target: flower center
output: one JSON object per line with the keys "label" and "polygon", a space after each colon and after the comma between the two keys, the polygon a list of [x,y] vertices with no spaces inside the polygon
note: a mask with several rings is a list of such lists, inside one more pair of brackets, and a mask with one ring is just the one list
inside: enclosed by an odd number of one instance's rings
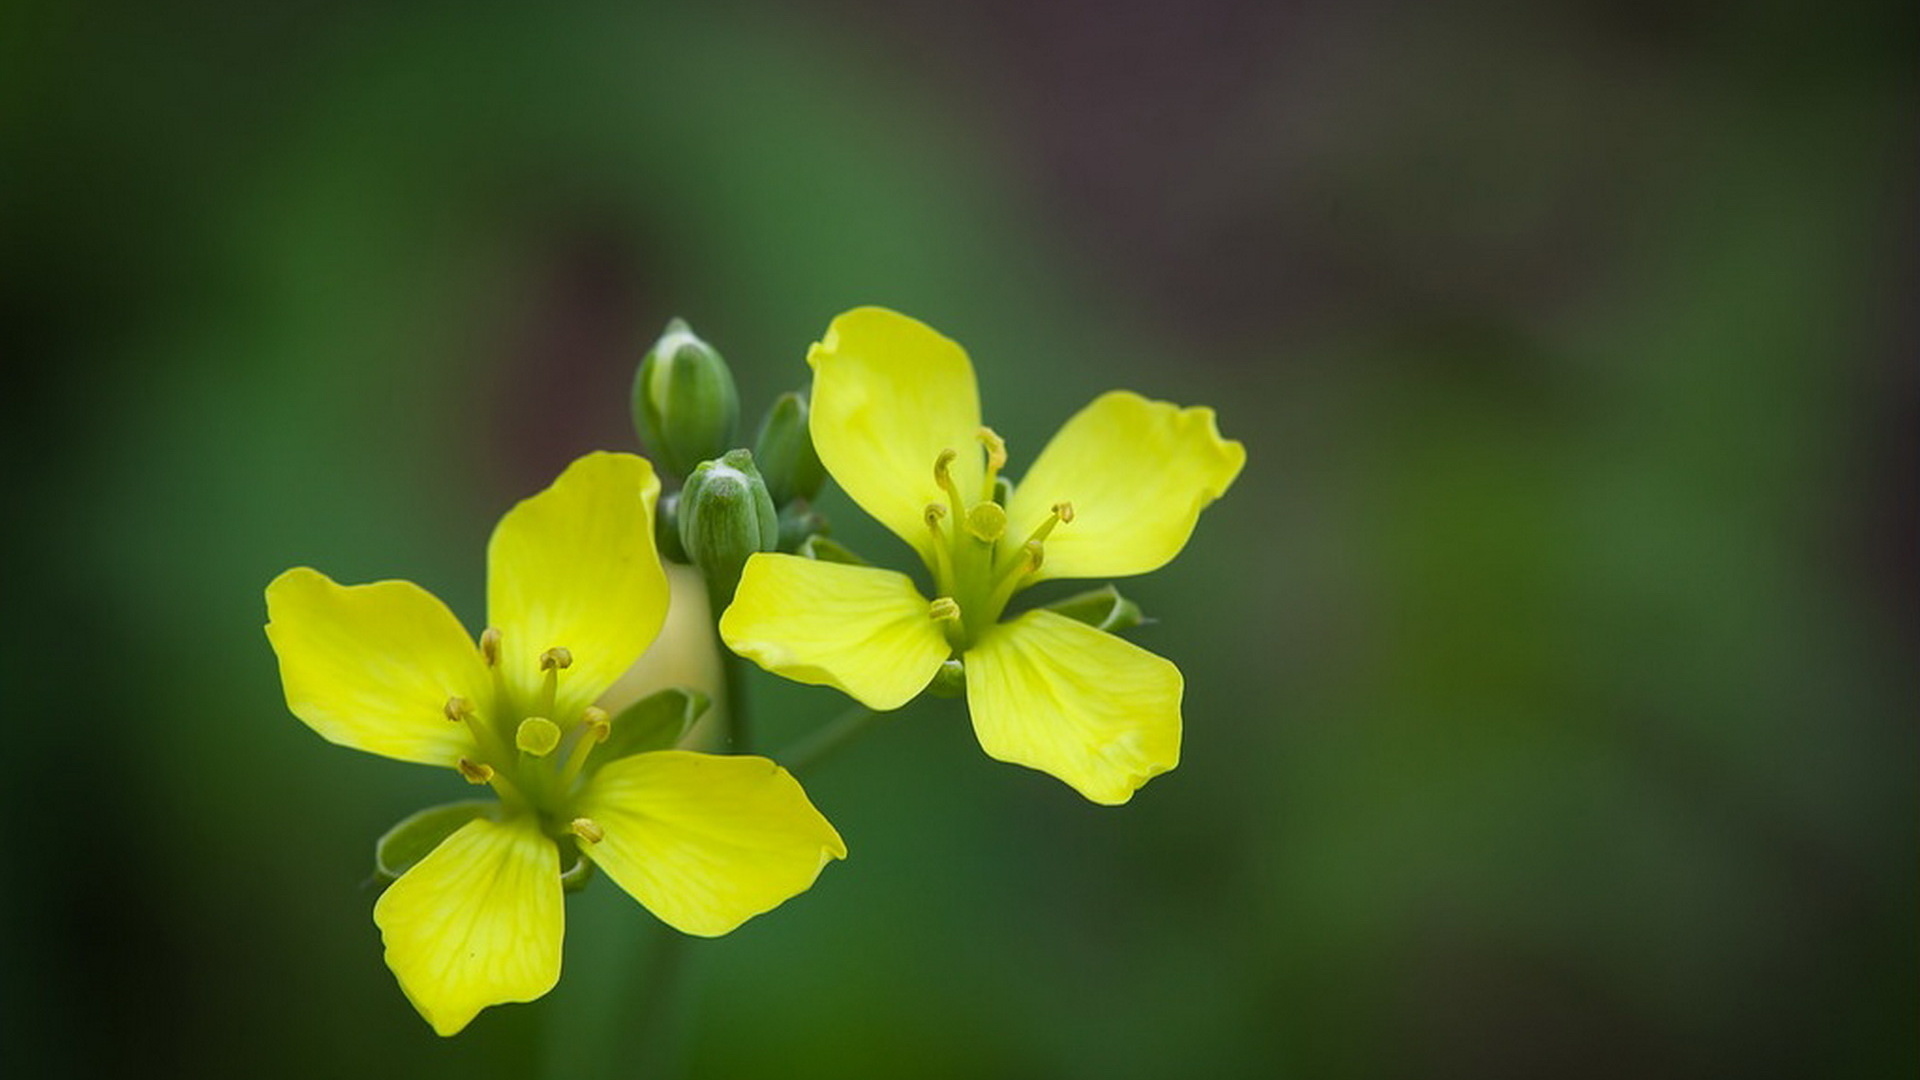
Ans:
{"label": "flower center", "polygon": [[948,501],[927,505],[924,518],[933,538],[930,566],[938,596],[928,613],[941,627],[956,651],[964,651],[997,621],[1014,594],[1029,583],[1044,561],[1044,542],[1057,525],[1072,522],[1072,504],[1056,503],[1051,516],[1026,539],[1012,544],[1006,535],[1008,519],[1004,504],[1012,489],[999,475],[1007,460],[1005,441],[990,429],[982,427],[977,435],[986,456],[984,479],[976,498],[969,499],[951,473],[960,452],[948,447],[934,461],[934,476]]}
{"label": "flower center", "polygon": [[574,817],[570,809],[582,770],[593,748],[606,740],[611,731],[608,713],[589,705],[576,717],[564,718],[555,716],[559,678],[574,662],[569,648],[552,646],[539,654],[540,684],[532,702],[522,701],[507,684],[499,663],[505,643],[498,629],[488,628],[480,637],[479,650],[492,676],[496,715],[483,715],[467,698],[449,697],[444,710],[449,721],[465,724],[474,738],[475,756],[460,759],[456,768],[470,783],[491,785],[509,807],[538,814],[553,834],[567,833],[595,843],[601,830],[591,819]]}

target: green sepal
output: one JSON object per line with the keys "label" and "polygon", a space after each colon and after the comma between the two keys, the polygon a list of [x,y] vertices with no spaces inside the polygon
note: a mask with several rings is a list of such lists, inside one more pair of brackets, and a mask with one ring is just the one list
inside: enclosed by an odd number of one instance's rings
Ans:
{"label": "green sepal", "polygon": [[965,672],[963,660],[956,658],[950,658],[943,662],[924,692],[933,696],[950,699],[962,696],[965,691]]}
{"label": "green sepal", "polygon": [[564,837],[558,843],[562,864],[565,868],[560,875],[564,892],[573,893],[584,889],[595,875],[595,864],[583,855],[577,842],[570,837]]}
{"label": "green sepal", "polygon": [[711,702],[707,695],[693,689],[674,687],[656,692],[626,707],[611,720],[609,737],[605,743],[594,749],[587,762],[592,767],[639,753],[674,748],[690,728],[709,709]]}
{"label": "green sepal", "polygon": [[822,534],[815,534],[807,538],[799,544],[796,553],[804,557],[819,561],[859,566],[871,566],[870,562],[840,543]]}
{"label": "green sepal", "polygon": [[764,417],[753,447],[754,456],[774,503],[783,507],[795,500],[813,500],[824,484],[826,474],[811,441],[807,400],[801,393],[789,391],[777,398]]}
{"label": "green sepal", "polygon": [[1085,592],[1048,604],[1046,608],[1109,633],[1117,633],[1141,625],[1148,621],[1137,604],[1123,597],[1111,583],[1100,588]]}
{"label": "green sepal", "polygon": [[446,838],[473,819],[495,816],[500,804],[493,799],[459,801],[427,808],[410,815],[391,827],[375,843],[375,876],[384,881],[394,881],[430,853]]}

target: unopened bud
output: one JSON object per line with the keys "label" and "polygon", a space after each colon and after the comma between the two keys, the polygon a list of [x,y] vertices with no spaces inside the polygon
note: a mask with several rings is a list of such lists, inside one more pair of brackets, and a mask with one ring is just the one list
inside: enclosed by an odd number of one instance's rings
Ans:
{"label": "unopened bud", "polygon": [[681,494],[678,510],[682,547],[706,580],[715,611],[730,602],[746,560],[753,554],[776,550],[779,539],[779,517],[749,450],[732,450],[716,460],[704,461],[692,471]]}
{"label": "unopened bud", "polygon": [[783,507],[796,499],[813,500],[825,481],[825,470],[814,449],[809,432],[809,412],[806,400],[799,392],[787,392],[776,399],[763,420],[753,447],[754,458],[775,505]]}
{"label": "unopened bud", "polygon": [[640,439],[658,465],[668,473],[684,477],[702,460],[718,456],[733,443],[738,421],[738,398],[732,375],[720,354],[692,332],[684,320],[673,319],[639,365],[633,385],[631,404],[634,424]]}

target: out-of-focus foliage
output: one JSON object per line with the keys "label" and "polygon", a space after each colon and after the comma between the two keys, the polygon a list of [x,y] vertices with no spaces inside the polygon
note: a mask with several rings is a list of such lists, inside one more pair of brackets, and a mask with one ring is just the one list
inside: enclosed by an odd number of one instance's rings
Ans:
{"label": "out-of-focus foliage", "polygon": [[[462,785],[325,746],[285,713],[264,636],[261,587],[285,566],[310,562],[347,581],[410,578],[476,617],[479,542],[497,514],[586,448],[625,448],[632,365],[670,315],[686,316],[735,366],[746,417],[805,381],[804,350],[835,312],[870,301],[913,313],[966,343],[1019,463],[1065,415],[1111,385],[1217,409],[1251,464],[1172,567],[1124,587],[1157,621],[1131,633],[1187,674],[1184,762],[1117,812],[982,757],[957,706],[915,707],[807,779],[852,851],[809,894],[724,940],[691,946],[692,1037],[658,1052],[704,1077],[1912,1075],[1916,1046],[1913,339],[1914,13],[1906,6],[1254,4],[1119,5],[606,5],[512,12],[440,4],[18,4],[0,16],[0,333],[11,500],[0,670],[11,756],[0,908],[0,1046],[25,1075],[526,1076],[546,1058],[590,1076],[597,1011],[644,1012],[612,965],[648,928],[604,886],[574,898],[567,978],[541,1005],[492,1010],[452,1043],[433,1038],[381,968],[367,878],[374,837],[417,805],[462,796]],[[767,743],[778,746],[839,709],[831,693],[757,682]],[[895,543],[826,496],[855,550]]]}

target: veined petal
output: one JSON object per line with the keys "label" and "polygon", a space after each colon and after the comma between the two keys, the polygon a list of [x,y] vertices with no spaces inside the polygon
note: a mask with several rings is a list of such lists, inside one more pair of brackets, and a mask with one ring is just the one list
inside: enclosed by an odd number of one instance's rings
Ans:
{"label": "veined petal", "polygon": [[574,461],[548,489],[519,503],[501,519],[487,548],[490,625],[501,632],[501,665],[507,684],[523,703],[533,702],[543,680],[538,657],[549,648],[568,648],[573,665],[559,674],[554,721],[568,723],[617,680],[657,635],[668,608],[668,584],[655,546],[652,520],[660,485],[649,462],[635,455],[595,452]]}
{"label": "veined petal", "polygon": [[1044,562],[1036,579],[1120,577],[1152,571],[1172,559],[1187,542],[1201,510],[1227,490],[1245,463],[1244,446],[1219,435],[1213,410],[1203,407],[1183,409],[1126,391],[1113,391],[1098,397],[1059,430],[1015,489],[1008,508],[1010,537],[1027,537],[1048,518],[1055,503],[1072,503],[1074,519],[1055,528],[1045,542]]}
{"label": "veined petal", "polygon": [[564,915],[558,851],[531,816],[499,821],[479,818],[460,828],[390,886],[375,905],[374,918],[382,932],[387,963],[410,1000],[439,1035],[450,1036],[464,1028],[481,1009],[494,1004],[535,1000],[553,987],[560,974]]}
{"label": "veined petal", "polygon": [[1149,778],[1174,768],[1179,758],[1183,677],[1173,663],[1121,639],[1054,612],[1033,610],[988,632],[965,656],[968,706],[977,737],[989,757],[1042,770],[1066,782],[1093,802],[1108,805],[1124,804]]}
{"label": "veined petal", "polygon": [[977,499],[985,471],[978,433],[982,416],[971,362],[960,346],[917,320],[883,308],[863,306],[838,316],[807,356],[814,373],[809,427],[816,453],[836,482],[860,507],[931,560],[933,548],[923,515],[930,502],[946,506],[947,497],[935,480],[934,463],[944,449],[958,452],[951,473],[968,499]]}
{"label": "veined petal", "polygon": [[877,568],[813,560],[793,555],[762,553],[749,558],[734,599],[718,624],[721,638],[733,651],[771,672],[802,683],[832,686],[875,710],[890,710],[905,704],[927,686],[951,651],[946,639],[929,612],[929,605],[906,575]]}
{"label": "veined petal", "polygon": [[288,707],[297,717],[329,741],[392,758],[428,764],[452,765],[473,746],[466,727],[448,720],[444,710],[449,697],[465,697],[484,713],[492,707],[493,690],[475,644],[445,605],[419,586],[401,580],[343,587],[315,570],[301,566],[282,573],[267,587],[268,637],[277,655]]}
{"label": "veined petal", "polygon": [[666,923],[690,935],[720,936],[810,887],[828,861],[846,856],[845,844],[790,774],[768,759],[667,750],[639,754],[605,765],[583,794],[578,808],[602,829],[602,839],[581,848],[613,880]]}

